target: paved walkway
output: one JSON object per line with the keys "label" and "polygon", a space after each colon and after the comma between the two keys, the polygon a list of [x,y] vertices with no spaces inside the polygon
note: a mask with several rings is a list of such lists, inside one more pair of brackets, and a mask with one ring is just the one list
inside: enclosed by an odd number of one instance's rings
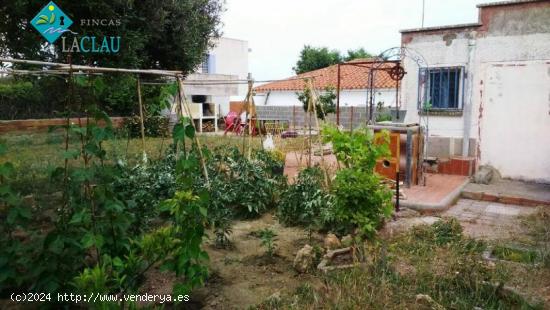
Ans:
{"label": "paved walkway", "polygon": [[468,183],[468,178],[463,176],[440,174],[426,174],[426,186],[418,185],[413,186],[410,188],[402,187],[403,191],[407,197],[407,199],[400,201],[401,205],[416,210],[431,210],[429,211],[443,210],[450,206],[460,195],[462,188]]}
{"label": "paved walkway", "polygon": [[396,219],[388,222],[382,232],[383,235],[392,235],[409,229],[414,226],[421,225],[430,225],[445,217],[453,217],[459,220],[463,228],[464,233],[470,237],[494,240],[506,240],[522,238],[527,233],[526,228],[522,223],[524,218],[536,212],[537,207],[530,207],[466,199],[459,199],[457,203],[445,211],[428,216],[422,215],[416,211],[405,209],[401,212],[397,214]]}
{"label": "paved walkway", "polygon": [[521,218],[536,213],[536,207],[530,207],[499,203],[466,199],[460,199],[456,204],[440,215],[447,217],[456,217],[461,223],[465,233],[475,238],[494,239],[513,239],[525,233]]}
{"label": "paved walkway", "polygon": [[471,183],[465,186],[462,196],[466,198],[481,200],[485,200],[506,203],[533,206],[550,206],[550,184],[531,183],[502,179],[487,185]]}

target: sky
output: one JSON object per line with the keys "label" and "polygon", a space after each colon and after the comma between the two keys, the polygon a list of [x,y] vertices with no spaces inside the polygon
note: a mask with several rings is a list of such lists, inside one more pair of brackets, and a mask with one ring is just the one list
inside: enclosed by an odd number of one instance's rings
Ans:
{"label": "sky", "polygon": [[[247,40],[251,51],[249,55],[249,70],[256,80],[280,79],[294,75],[292,70],[304,45],[320,46],[345,51],[362,47],[373,54],[378,54],[386,49],[400,45],[400,29],[420,28],[422,19],[422,0],[226,0],[226,11],[222,14],[223,33],[225,37]],[[478,12],[476,5],[480,3],[497,2],[496,0],[425,0],[425,26],[438,26],[477,22]]]}

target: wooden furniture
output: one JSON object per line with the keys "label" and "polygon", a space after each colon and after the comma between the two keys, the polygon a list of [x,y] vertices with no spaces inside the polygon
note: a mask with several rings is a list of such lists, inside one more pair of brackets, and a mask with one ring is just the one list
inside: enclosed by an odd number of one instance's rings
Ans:
{"label": "wooden furniture", "polygon": [[390,137],[390,149],[391,153],[390,157],[378,160],[375,171],[385,177],[393,180],[397,180],[397,173],[399,173],[399,180],[404,182],[404,185],[408,187],[418,184],[422,174],[423,137],[422,128],[417,124],[409,124],[385,122],[369,126],[378,136],[382,130],[388,130]]}

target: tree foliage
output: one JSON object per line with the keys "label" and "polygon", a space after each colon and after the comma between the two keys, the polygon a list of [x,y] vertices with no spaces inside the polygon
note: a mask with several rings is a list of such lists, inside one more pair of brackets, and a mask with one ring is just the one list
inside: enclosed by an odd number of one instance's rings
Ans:
{"label": "tree foliage", "polygon": [[[116,54],[73,53],[72,63],[108,66],[176,69],[191,72],[203,60],[204,54],[213,43],[213,39],[220,36],[220,14],[222,10],[222,0],[153,0],[129,1],[125,0],[103,1],[98,0],[80,1],[59,0],[55,2],[74,22],[70,30],[80,36],[96,36],[101,39],[105,36],[121,36],[120,52]],[[67,53],[62,53],[61,38],[53,44],[48,44],[30,24],[31,20],[47,2],[35,0],[16,0],[0,7],[0,55],[37,60],[66,61]],[[80,20],[93,20],[95,19],[120,20],[120,26],[92,26]],[[74,34],[66,33],[67,41],[72,43]]]}
{"label": "tree foliage", "polygon": [[313,47],[309,45],[304,45],[303,49],[301,50],[299,58],[296,64],[293,68],[296,74],[300,74],[311,71],[327,67],[338,63],[350,61],[355,59],[372,57],[372,55],[363,48],[353,49],[348,50],[346,56],[337,50],[331,50],[326,47]]}
{"label": "tree foliage", "polygon": [[[326,87],[324,91],[317,96],[317,101],[315,106],[317,117],[323,121],[328,114],[336,112],[336,106],[335,104],[336,96],[334,87]],[[301,93],[297,93],[298,100],[302,102],[304,111],[308,112],[309,101],[312,95],[310,89],[306,89]]]}
{"label": "tree foliage", "polygon": [[335,50],[330,50],[326,47],[314,47],[307,45],[305,45],[300,53],[299,59],[293,69],[297,74],[301,74],[307,72],[330,66],[339,63],[342,59],[339,51]]}
{"label": "tree foliage", "polygon": [[368,52],[363,48],[359,48],[355,50],[351,49],[347,51],[347,55],[344,57],[344,61],[350,61],[356,59],[366,58],[370,58],[374,56]]}

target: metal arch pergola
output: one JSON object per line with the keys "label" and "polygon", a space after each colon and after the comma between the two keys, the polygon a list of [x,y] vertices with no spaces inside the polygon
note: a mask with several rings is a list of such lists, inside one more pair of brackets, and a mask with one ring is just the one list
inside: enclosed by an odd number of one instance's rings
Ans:
{"label": "metal arch pergola", "polygon": [[[341,66],[354,66],[369,69],[369,77],[368,81],[369,85],[368,90],[369,93],[367,106],[369,117],[367,121],[369,123],[373,121],[374,109],[374,89],[375,85],[374,81],[376,71],[382,71],[388,73],[391,79],[395,81],[396,97],[396,101],[397,119],[399,119],[399,90],[400,82],[406,73],[399,60],[388,60],[378,57],[373,60],[342,63],[337,65],[337,85],[336,118],[337,125],[340,125],[340,102],[341,80]],[[387,64],[391,64],[394,66],[383,66]]]}

